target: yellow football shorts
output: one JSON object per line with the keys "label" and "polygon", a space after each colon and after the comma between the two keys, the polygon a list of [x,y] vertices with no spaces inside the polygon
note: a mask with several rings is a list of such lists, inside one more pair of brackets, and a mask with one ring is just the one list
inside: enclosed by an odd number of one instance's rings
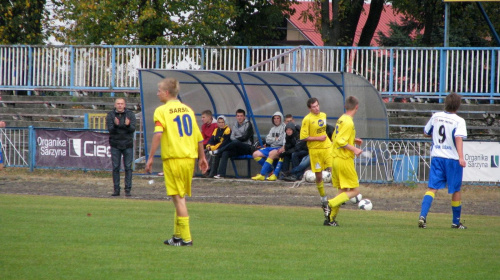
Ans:
{"label": "yellow football shorts", "polygon": [[333,157],[331,153],[331,149],[329,148],[327,149],[309,149],[310,161],[311,170],[314,172],[320,172],[328,168],[332,168],[332,163]]}
{"label": "yellow football shorts", "polygon": [[333,159],[333,166],[331,174],[332,176],[332,184],[334,187],[342,189],[359,187],[359,182],[358,177],[356,172],[353,158],[344,159],[337,157]]}
{"label": "yellow football shorts", "polygon": [[163,161],[163,169],[165,180],[166,191],[168,196],[178,195],[183,198],[186,195],[191,196],[191,186],[194,170],[196,159],[190,158],[183,159],[168,159]]}

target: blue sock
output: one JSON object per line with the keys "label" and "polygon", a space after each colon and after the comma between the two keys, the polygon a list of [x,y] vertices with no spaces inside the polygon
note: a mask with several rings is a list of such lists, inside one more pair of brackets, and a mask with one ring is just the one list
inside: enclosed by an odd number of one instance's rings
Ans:
{"label": "blue sock", "polygon": [[261,175],[267,176],[273,169],[272,162],[270,163],[266,160],[261,169]]}
{"label": "blue sock", "polygon": [[282,167],[283,161],[284,160],[280,159],[277,164],[274,170],[274,175],[278,177],[281,169]]}
{"label": "blue sock", "polygon": [[431,207],[435,195],[433,192],[427,191],[429,192],[426,192],[423,198],[422,203],[421,211],[420,216],[425,217],[427,217],[427,215]]}
{"label": "blue sock", "polygon": [[266,161],[267,158],[264,157],[262,158],[257,161],[259,165],[260,164],[262,167]]}
{"label": "blue sock", "polygon": [[453,218],[452,223],[456,225],[459,225],[460,221],[461,211],[462,206],[461,205],[461,201],[452,201],[451,206],[452,204],[452,210]]}

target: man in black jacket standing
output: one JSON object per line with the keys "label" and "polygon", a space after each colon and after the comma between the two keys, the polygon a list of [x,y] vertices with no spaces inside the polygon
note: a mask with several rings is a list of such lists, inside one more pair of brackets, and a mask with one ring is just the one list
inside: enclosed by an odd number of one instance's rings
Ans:
{"label": "man in black jacket standing", "polygon": [[114,109],[107,114],[106,121],[107,128],[109,132],[109,142],[111,149],[113,172],[112,170],[113,177],[114,191],[112,196],[120,196],[120,169],[122,158],[125,170],[125,196],[131,196],[132,180],[132,165],[134,149],[133,148],[133,140],[135,131],[136,119],[135,114],[130,110],[126,108],[126,102],[122,97],[115,100]]}

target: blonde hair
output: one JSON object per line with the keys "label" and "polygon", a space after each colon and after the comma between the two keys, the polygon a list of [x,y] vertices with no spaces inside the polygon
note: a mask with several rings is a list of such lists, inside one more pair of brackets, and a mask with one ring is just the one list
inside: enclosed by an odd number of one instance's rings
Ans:
{"label": "blonde hair", "polygon": [[174,78],[165,78],[158,83],[158,88],[163,91],[168,91],[172,97],[177,97],[178,94],[180,90],[180,86],[178,80],[177,80]]}

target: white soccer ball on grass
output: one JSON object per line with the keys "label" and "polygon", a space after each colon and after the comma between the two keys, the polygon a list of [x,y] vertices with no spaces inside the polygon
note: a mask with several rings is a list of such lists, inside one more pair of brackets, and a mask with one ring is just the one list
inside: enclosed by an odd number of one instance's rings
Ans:
{"label": "white soccer ball on grass", "polygon": [[331,183],[332,178],[331,176],[331,172],[324,170],[326,171],[322,171],[322,178],[324,183]]}
{"label": "white soccer ball on grass", "polygon": [[358,207],[359,209],[366,210],[372,210],[373,206],[372,202],[368,199],[363,199],[359,202]]}
{"label": "white soccer ball on grass", "polygon": [[350,202],[354,204],[358,204],[362,199],[362,194],[358,194],[358,195],[350,199]]}
{"label": "white soccer ball on grass", "polygon": [[303,176],[306,182],[313,183],[315,182],[316,178],[316,177],[315,173],[311,170],[307,170],[304,174]]}

